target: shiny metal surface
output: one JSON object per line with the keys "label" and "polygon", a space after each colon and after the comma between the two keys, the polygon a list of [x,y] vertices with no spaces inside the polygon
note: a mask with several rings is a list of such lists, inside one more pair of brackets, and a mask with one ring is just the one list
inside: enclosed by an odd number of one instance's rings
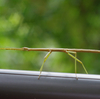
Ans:
{"label": "shiny metal surface", "polygon": [[64,73],[46,72],[42,72],[42,74],[39,80],[38,81],[39,72],[35,71],[31,71],[13,70],[5,70],[1,69],[0,72],[0,95],[1,99],[8,99],[6,98],[15,99],[42,99],[40,98],[47,99],[67,99],[65,98],[72,99],[100,99],[100,75],[93,75],[81,74],[77,74],[78,78],[78,81],[76,78],[75,74],[68,73]]}

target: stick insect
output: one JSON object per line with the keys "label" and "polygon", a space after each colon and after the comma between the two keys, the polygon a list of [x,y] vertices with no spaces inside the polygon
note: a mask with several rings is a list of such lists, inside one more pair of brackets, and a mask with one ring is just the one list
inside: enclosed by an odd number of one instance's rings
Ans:
{"label": "stick insect", "polygon": [[[75,75],[76,73],[76,62],[79,62],[82,66],[84,70],[86,73],[87,75],[88,73],[83,63],[82,64],[82,60],[81,62],[77,57],[77,52],[83,52],[96,53],[100,53],[100,50],[96,50],[86,49],[76,49],[62,48],[32,48],[24,47],[22,48],[0,48],[0,50],[14,50],[27,51],[45,51],[49,52],[45,55],[44,60],[40,69],[40,73],[38,79],[40,78],[41,74],[44,64],[45,63],[47,59],[50,55],[52,52],[63,52],[67,54],[74,59],[75,59]],[[78,79],[77,76],[76,74],[76,79]],[[73,55],[74,53],[75,55],[76,56]]]}

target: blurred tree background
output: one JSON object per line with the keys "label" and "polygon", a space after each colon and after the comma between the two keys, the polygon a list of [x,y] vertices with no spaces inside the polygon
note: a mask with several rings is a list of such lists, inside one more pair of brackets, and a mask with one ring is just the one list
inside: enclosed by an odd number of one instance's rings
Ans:
{"label": "blurred tree background", "polygon": [[[26,47],[33,48],[71,48],[92,49],[100,49],[100,0],[0,0],[0,47],[3,48],[1,47],[7,48],[5,47],[11,48],[15,47],[16,48]],[[47,52],[20,51],[16,51],[0,50],[0,68],[3,69],[8,69],[29,70],[33,70],[38,71],[42,64],[44,56],[45,56]],[[74,73],[74,61],[71,57],[64,53],[57,52],[53,52],[50,56],[46,62],[44,66],[43,71],[63,72],[67,72]],[[100,74],[100,54],[92,53],[77,53],[78,58],[82,61],[86,68],[90,75],[91,74]],[[77,63],[77,67],[78,73],[85,73],[81,65],[82,64]]]}

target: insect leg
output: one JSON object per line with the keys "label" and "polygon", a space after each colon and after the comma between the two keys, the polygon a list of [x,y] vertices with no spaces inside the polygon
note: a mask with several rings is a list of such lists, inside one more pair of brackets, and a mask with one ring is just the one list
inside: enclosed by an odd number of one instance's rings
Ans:
{"label": "insect leg", "polygon": [[77,65],[76,64],[77,60],[76,62],[77,53],[72,51],[67,51],[65,52],[69,55],[68,53],[72,53],[75,54],[75,71],[76,79],[78,79],[77,76],[77,72],[76,74],[77,70]]}
{"label": "insect leg", "polygon": [[87,75],[88,73],[83,63],[77,58],[76,58],[76,53],[75,55],[74,57],[72,54],[69,53],[75,53],[77,52],[73,52],[67,51],[65,52],[70,56],[75,59],[75,73],[76,71],[76,61],[80,63],[83,67],[83,68],[85,71]]}
{"label": "insect leg", "polygon": [[51,53],[51,52],[52,51],[48,52],[44,58],[44,60],[40,69],[40,74],[38,78],[39,79],[43,68],[44,64]]}

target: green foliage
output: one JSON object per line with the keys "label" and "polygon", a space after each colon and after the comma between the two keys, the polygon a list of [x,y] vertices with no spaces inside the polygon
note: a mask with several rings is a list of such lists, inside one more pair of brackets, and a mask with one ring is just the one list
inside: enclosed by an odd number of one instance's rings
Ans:
{"label": "green foliage", "polygon": [[[100,17],[100,1],[98,0],[45,0],[0,0],[0,47],[5,47],[3,48],[10,47],[14,47],[18,48],[21,47],[42,48],[40,47],[47,48],[73,48],[94,49],[100,49]],[[5,69],[11,69],[32,70],[37,70],[37,72],[42,64],[43,60],[43,58],[46,53],[44,52],[40,52],[10,51],[0,50],[0,68]],[[64,53],[52,53],[45,64],[43,70],[49,71],[66,72],[74,72],[74,60]],[[100,74],[100,63],[99,58],[100,60],[100,54],[86,53],[78,53],[78,57],[84,64],[88,72],[94,74],[92,73]],[[83,73],[84,73],[82,66],[78,62],[78,72]]]}

